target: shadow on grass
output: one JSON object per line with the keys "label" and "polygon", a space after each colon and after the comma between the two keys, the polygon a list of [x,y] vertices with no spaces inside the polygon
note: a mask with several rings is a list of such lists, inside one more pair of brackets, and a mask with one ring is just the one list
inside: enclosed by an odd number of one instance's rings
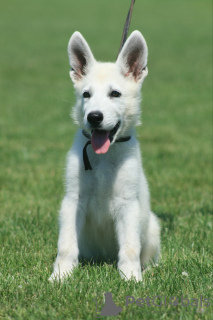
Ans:
{"label": "shadow on grass", "polygon": [[117,268],[117,261],[106,260],[100,259],[101,260],[97,259],[86,260],[82,258],[78,260],[80,261],[79,262],[80,266],[84,268],[85,267],[102,267],[108,265],[106,266],[110,266],[114,268]]}

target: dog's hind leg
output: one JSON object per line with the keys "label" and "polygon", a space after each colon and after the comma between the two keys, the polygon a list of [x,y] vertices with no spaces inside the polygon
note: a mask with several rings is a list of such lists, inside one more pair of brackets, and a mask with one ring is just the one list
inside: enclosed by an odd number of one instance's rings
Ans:
{"label": "dog's hind leg", "polygon": [[150,218],[148,230],[147,234],[147,238],[146,245],[142,248],[141,255],[141,263],[142,267],[146,268],[149,262],[150,262],[154,264],[157,262],[160,252],[160,226],[157,218],[154,213],[150,212]]}

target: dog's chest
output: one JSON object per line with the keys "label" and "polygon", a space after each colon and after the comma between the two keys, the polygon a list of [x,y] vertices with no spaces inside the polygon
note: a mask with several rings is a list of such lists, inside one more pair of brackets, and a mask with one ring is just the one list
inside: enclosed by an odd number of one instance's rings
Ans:
{"label": "dog's chest", "polygon": [[112,156],[109,151],[109,155],[100,156],[90,159],[94,170],[82,172],[80,180],[82,188],[80,187],[82,199],[85,199],[87,214],[92,215],[98,224],[103,224],[105,220],[114,220],[122,206],[126,204],[127,199],[136,197],[138,192],[138,188],[139,174],[137,156],[134,160],[129,157],[123,157],[125,154],[121,152],[117,153],[114,152]]}
{"label": "dog's chest", "polygon": [[87,194],[87,200],[88,204],[87,208],[88,214],[92,215],[96,219],[99,224],[102,224],[104,220],[113,218],[114,197],[113,197],[115,186],[115,174],[114,170],[110,170],[105,167],[99,166],[93,171],[89,180],[89,191]]}
{"label": "dog's chest", "polygon": [[89,259],[93,258],[97,259],[102,258],[108,259],[112,257],[116,258],[117,250],[115,236],[115,227],[114,222],[116,213],[115,210],[115,200],[113,194],[114,183],[113,170],[111,172],[96,165],[96,169],[89,173],[84,181],[84,185],[82,197],[82,201],[85,201],[85,211],[80,213],[82,229],[80,243],[80,250],[82,257]]}

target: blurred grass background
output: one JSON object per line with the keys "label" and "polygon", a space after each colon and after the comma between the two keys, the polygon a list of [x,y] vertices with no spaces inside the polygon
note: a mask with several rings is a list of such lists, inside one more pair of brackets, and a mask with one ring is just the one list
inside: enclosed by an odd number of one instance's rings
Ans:
{"label": "blurred grass background", "polygon": [[[106,1],[91,0],[67,1],[31,1],[21,0],[16,2],[10,0],[0,3],[0,200],[0,230],[1,258],[0,281],[1,285],[0,316],[6,319],[93,319],[95,308],[91,300],[96,294],[110,290],[118,297],[118,305],[122,305],[122,300],[129,292],[137,297],[156,294],[177,295],[183,293],[195,298],[203,294],[207,297],[212,293],[212,39],[211,1],[185,0],[176,1],[162,0],[136,1],[131,24],[130,32],[138,28],[143,34],[149,47],[148,76],[143,87],[143,125],[137,129],[143,153],[143,163],[150,187],[153,211],[160,217],[162,226],[162,262],[157,269],[144,275],[145,284],[126,284],[119,280],[116,269],[111,266],[78,268],[74,279],[64,285],[52,286],[46,282],[51,272],[56,250],[58,231],[57,221],[58,211],[64,192],[63,181],[66,154],[73,140],[76,129],[69,116],[74,97],[72,86],[68,73],[67,43],[72,33],[77,30],[81,32],[90,45],[96,58],[103,61],[114,61],[119,47],[123,26],[130,2],[126,0]],[[145,310],[139,318],[150,319],[170,318],[175,319],[211,319],[210,309],[191,308],[186,315],[186,309],[177,308],[172,311],[165,308],[156,316]],[[134,311],[127,310],[119,315],[120,319],[135,318]],[[191,276],[186,284],[181,278],[181,272],[188,268]]]}

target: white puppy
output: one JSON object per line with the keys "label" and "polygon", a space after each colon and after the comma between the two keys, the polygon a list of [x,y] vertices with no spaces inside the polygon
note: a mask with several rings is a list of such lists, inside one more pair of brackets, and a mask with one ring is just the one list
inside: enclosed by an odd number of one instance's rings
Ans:
{"label": "white puppy", "polygon": [[147,63],[148,50],[145,40],[139,31],[134,31],[130,36],[123,47],[115,63],[102,63],[96,61],[86,41],[79,32],[75,32],[69,41],[68,52],[71,67],[70,76],[73,82],[76,93],[76,104],[73,111],[73,118],[80,128],[77,134],[74,144],[68,154],[66,177],[66,194],[61,206],[60,215],[60,230],[58,244],[58,253],[54,266],[54,270],[50,280],[61,278],[71,273],[78,264],[79,259],[99,261],[117,261],[117,265],[122,277],[128,280],[132,278],[138,281],[142,279],[141,270],[149,261],[156,261],[160,251],[160,227],[157,219],[150,209],[149,191],[141,163],[141,154],[138,142],[135,137],[134,127],[140,123],[140,107],[141,85],[148,72],[146,67]]}

